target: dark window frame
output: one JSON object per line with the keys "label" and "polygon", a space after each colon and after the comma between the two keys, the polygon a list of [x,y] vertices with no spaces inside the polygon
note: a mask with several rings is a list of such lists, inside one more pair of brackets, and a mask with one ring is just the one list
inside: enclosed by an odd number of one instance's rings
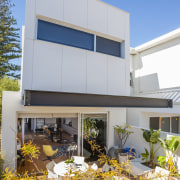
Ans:
{"label": "dark window frame", "polygon": [[[40,40],[53,43],[64,45],[72,47],[78,48],[95,52],[100,53],[107,55],[124,59],[124,57],[122,57],[122,42],[121,42],[106,38],[106,37],[97,36],[97,35],[82,31],[74,28],[68,27],[58,24],[41,19],[37,19],[37,40]],[[53,26],[56,29],[58,29],[58,27],[63,31],[68,34],[69,33],[64,31],[66,30],[70,32],[72,32],[66,37],[72,36],[71,38],[64,40],[58,40],[59,36],[57,36],[58,32],[54,30],[54,34],[53,32],[53,28],[49,26]],[[82,34],[83,37],[84,35],[84,39],[80,36],[79,35],[80,39],[76,38],[73,40],[73,33],[76,34]],[[45,28],[39,27],[44,25],[41,24],[46,24],[47,26],[47,28],[43,27]],[[100,41],[98,40],[101,40],[101,42],[102,43],[98,44]],[[52,33],[48,33],[48,29],[50,32]],[[74,41],[72,44],[71,40]],[[81,38],[83,39],[81,42]],[[50,35],[50,36],[47,35],[51,34]],[[87,39],[85,37],[86,35]],[[85,40],[89,39],[88,40],[88,41]],[[106,43],[106,47],[105,45]]]}
{"label": "dark window frame", "polygon": [[[169,133],[180,134],[180,116],[173,116],[169,117],[149,117],[149,128],[151,128],[155,130],[157,130],[157,128],[155,129],[152,127],[151,122],[151,118],[159,118],[159,129],[160,129],[164,132]],[[162,119],[165,118],[169,118],[169,131],[162,130]],[[173,121],[174,121],[177,120],[177,122],[173,123]],[[174,127],[173,125],[174,123]]]}
{"label": "dark window frame", "polygon": [[83,49],[91,51],[94,51],[94,35],[86,32],[68,27],[50,22],[39,19],[38,18],[37,31],[37,40],[41,40],[58,44],[60,44],[72,47]]}
{"label": "dark window frame", "polygon": [[[158,130],[160,128],[159,125],[159,120],[160,122],[159,117],[150,117],[149,120],[149,127],[155,130]],[[154,123],[158,122],[157,123],[157,124]],[[156,120],[155,121],[155,119],[156,119]],[[157,119],[158,119],[158,120],[157,121]],[[155,128],[154,129],[154,127],[155,127]]]}
{"label": "dark window frame", "polygon": [[121,50],[121,46],[122,46],[121,42],[115,41],[114,40],[105,38],[100,36],[96,36],[96,52],[105,54],[117,57],[122,58],[121,55],[122,54]]}

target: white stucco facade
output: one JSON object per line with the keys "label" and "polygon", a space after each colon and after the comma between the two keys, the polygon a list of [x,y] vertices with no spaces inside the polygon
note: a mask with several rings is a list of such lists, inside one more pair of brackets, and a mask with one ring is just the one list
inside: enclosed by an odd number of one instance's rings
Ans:
{"label": "white stucco facade", "polygon": [[[24,42],[24,50],[22,82],[22,96],[25,89],[34,90],[38,90],[62,92],[74,92],[100,94],[123,95],[129,95],[129,14],[116,8],[97,0],[54,0],[53,3],[49,0],[27,0],[26,9],[26,16]],[[122,52],[122,58],[76,48],[49,42],[37,40],[37,20],[39,19],[86,32],[123,43],[124,49]]]}
{"label": "white stucco facade", "polygon": [[[107,114],[107,146],[110,147],[114,145],[114,130],[113,126],[119,124],[123,125],[126,121],[126,108],[99,108],[91,107],[87,108],[77,107],[63,107],[37,106],[33,107],[29,106],[24,106],[23,98],[24,90],[51,91],[52,92],[64,92],[83,93],[109,95],[129,95],[130,91],[129,80],[130,67],[129,50],[129,14],[121,10],[111,6],[98,0],[53,0],[53,4],[51,0],[26,0],[26,16],[25,25],[23,33],[22,72],[22,79],[21,92],[3,92],[2,129],[2,151],[5,156],[5,167],[16,168],[16,162],[17,146],[16,142],[17,130],[17,122],[18,118],[38,118],[49,117],[47,118],[61,117],[65,114],[77,114],[78,120],[78,133],[80,133],[80,126],[81,114],[88,113],[100,113]],[[105,54],[59,44],[40,40],[37,39],[37,24],[39,19],[59,25],[70,28],[93,34],[94,37],[98,36],[112,40],[121,43],[121,57],[117,57]]]}

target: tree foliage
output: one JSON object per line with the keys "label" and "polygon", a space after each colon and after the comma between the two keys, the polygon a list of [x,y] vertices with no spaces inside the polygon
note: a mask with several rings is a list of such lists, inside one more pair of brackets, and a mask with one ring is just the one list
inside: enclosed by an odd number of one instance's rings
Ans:
{"label": "tree foliage", "polygon": [[5,75],[10,76],[15,78],[19,78],[20,76],[20,66],[16,64],[14,64],[12,60],[16,59],[20,57],[21,57],[20,39],[19,32],[19,28],[16,28],[17,23],[13,16],[12,15],[11,9],[14,5],[13,6],[10,2],[10,0],[0,0],[0,78],[4,77]]}
{"label": "tree foliage", "polygon": [[4,78],[0,78],[0,120],[1,122],[2,107],[2,92],[5,91],[19,91],[20,87],[19,89],[19,83],[17,79],[9,78],[6,76],[2,77]]}

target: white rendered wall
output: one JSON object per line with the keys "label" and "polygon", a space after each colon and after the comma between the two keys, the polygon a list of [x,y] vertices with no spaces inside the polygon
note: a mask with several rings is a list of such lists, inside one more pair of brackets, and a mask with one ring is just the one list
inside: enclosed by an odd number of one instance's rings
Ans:
{"label": "white rendered wall", "polygon": [[[129,95],[129,14],[116,8],[97,0],[53,0],[53,4],[51,0],[27,0],[26,11],[25,36],[24,49],[22,85],[22,96],[24,89],[34,90],[55,91],[90,93],[100,94],[123,95]],[[115,57],[108,55],[98,53],[71,47],[36,40],[37,19],[39,18],[48,21],[74,28],[98,35],[118,41],[124,41],[125,53],[124,52],[125,59]]]}
{"label": "white rendered wall", "polygon": [[[16,145],[17,125],[17,121],[18,115],[23,115],[24,113],[24,117],[34,118],[36,117],[40,118],[44,118],[57,113],[58,114],[72,114],[76,113],[80,114],[99,113],[103,113],[107,114],[108,121],[107,136],[107,145],[110,149],[114,144],[114,130],[113,126],[123,124],[126,122],[126,109],[124,108],[95,108],[67,107],[25,107],[22,102],[20,92],[10,92],[6,91],[4,92],[3,93],[3,98],[2,121],[2,127],[1,125],[2,133],[2,142],[1,140],[2,153],[4,153],[5,157],[5,166],[7,166],[11,168],[16,168]],[[36,122],[33,123],[36,124]]]}
{"label": "white rendered wall", "polygon": [[27,57],[28,61],[25,67],[30,67],[28,68],[23,68],[27,70],[25,73],[32,71],[32,73],[27,76],[28,80],[23,83],[25,89],[54,91],[75,92],[88,93],[107,94],[122,95],[127,95],[126,80],[126,64],[127,62],[123,59],[111,56],[104,55],[102,54],[65,46],[36,40],[33,42],[34,50],[33,49],[34,54]]}
{"label": "white rendered wall", "polygon": [[134,71],[135,81],[135,93],[152,91],[165,88],[178,87],[180,86],[180,78],[179,80],[180,74],[179,68],[180,50],[180,37],[175,39],[167,42],[144,51],[132,57]]}
{"label": "white rendered wall", "polygon": [[[130,135],[125,145],[125,148],[134,148],[136,150],[137,156],[142,158],[141,153],[145,153],[145,148],[147,148],[149,152],[149,143],[146,142],[143,137],[143,133],[140,127],[134,126],[132,128],[133,134]],[[176,153],[174,160],[176,165],[176,167],[180,173],[180,147]],[[164,150],[160,147],[160,143],[159,143],[155,145],[155,149],[159,148],[155,156],[155,157],[165,155]],[[161,132],[160,135],[161,138],[164,139],[171,134],[163,132]]]}
{"label": "white rendered wall", "polygon": [[167,117],[180,116],[180,105],[173,105],[173,108],[127,108],[127,124],[141,128],[149,128],[149,118],[152,117]]}
{"label": "white rendered wall", "polygon": [[21,105],[21,98],[20,93],[14,92],[3,92],[2,105],[2,113],[1,132],[1,138],[2,136],[1,145],[1,151],[4,156],[5,165],[4,163],[4,165],[5,167],[14,168],[16,167],[16,151],[17,153],[16,145],[17,127],[17,116],[16,111]]}

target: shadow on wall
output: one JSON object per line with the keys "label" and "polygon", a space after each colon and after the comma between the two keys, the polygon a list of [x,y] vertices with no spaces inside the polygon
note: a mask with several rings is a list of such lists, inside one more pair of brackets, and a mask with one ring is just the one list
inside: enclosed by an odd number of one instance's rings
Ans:
{"label": "shadow on wall", "polygon": [[160,51],[168,49],[172,47],[180,44],[180,38],[176,38],[176,39],[171,40],[165,43],[163,43],[157,46],[155,46],[151,48],[149,48],[149,49],[142,52],[139,53],[141,54],[135,55],[133,57],[134,65],[133,69],[134,67],[134,70],[139,70],[143,68],[143,65],[142,60],[144,56],[147,56],[157,52],[161,52]]}
{"label": "shadow on wall", "polygon": [[144,76],[139,77],[135,79],[135,85],[136,83],[135,87],[137,88],[136,91],[136,92],[140,93],[141,92],[146,92],[158,90],[160,89],[159,85],[159,81],[158,74],[156,73],[152,73],[154,74],[151,74]]}

